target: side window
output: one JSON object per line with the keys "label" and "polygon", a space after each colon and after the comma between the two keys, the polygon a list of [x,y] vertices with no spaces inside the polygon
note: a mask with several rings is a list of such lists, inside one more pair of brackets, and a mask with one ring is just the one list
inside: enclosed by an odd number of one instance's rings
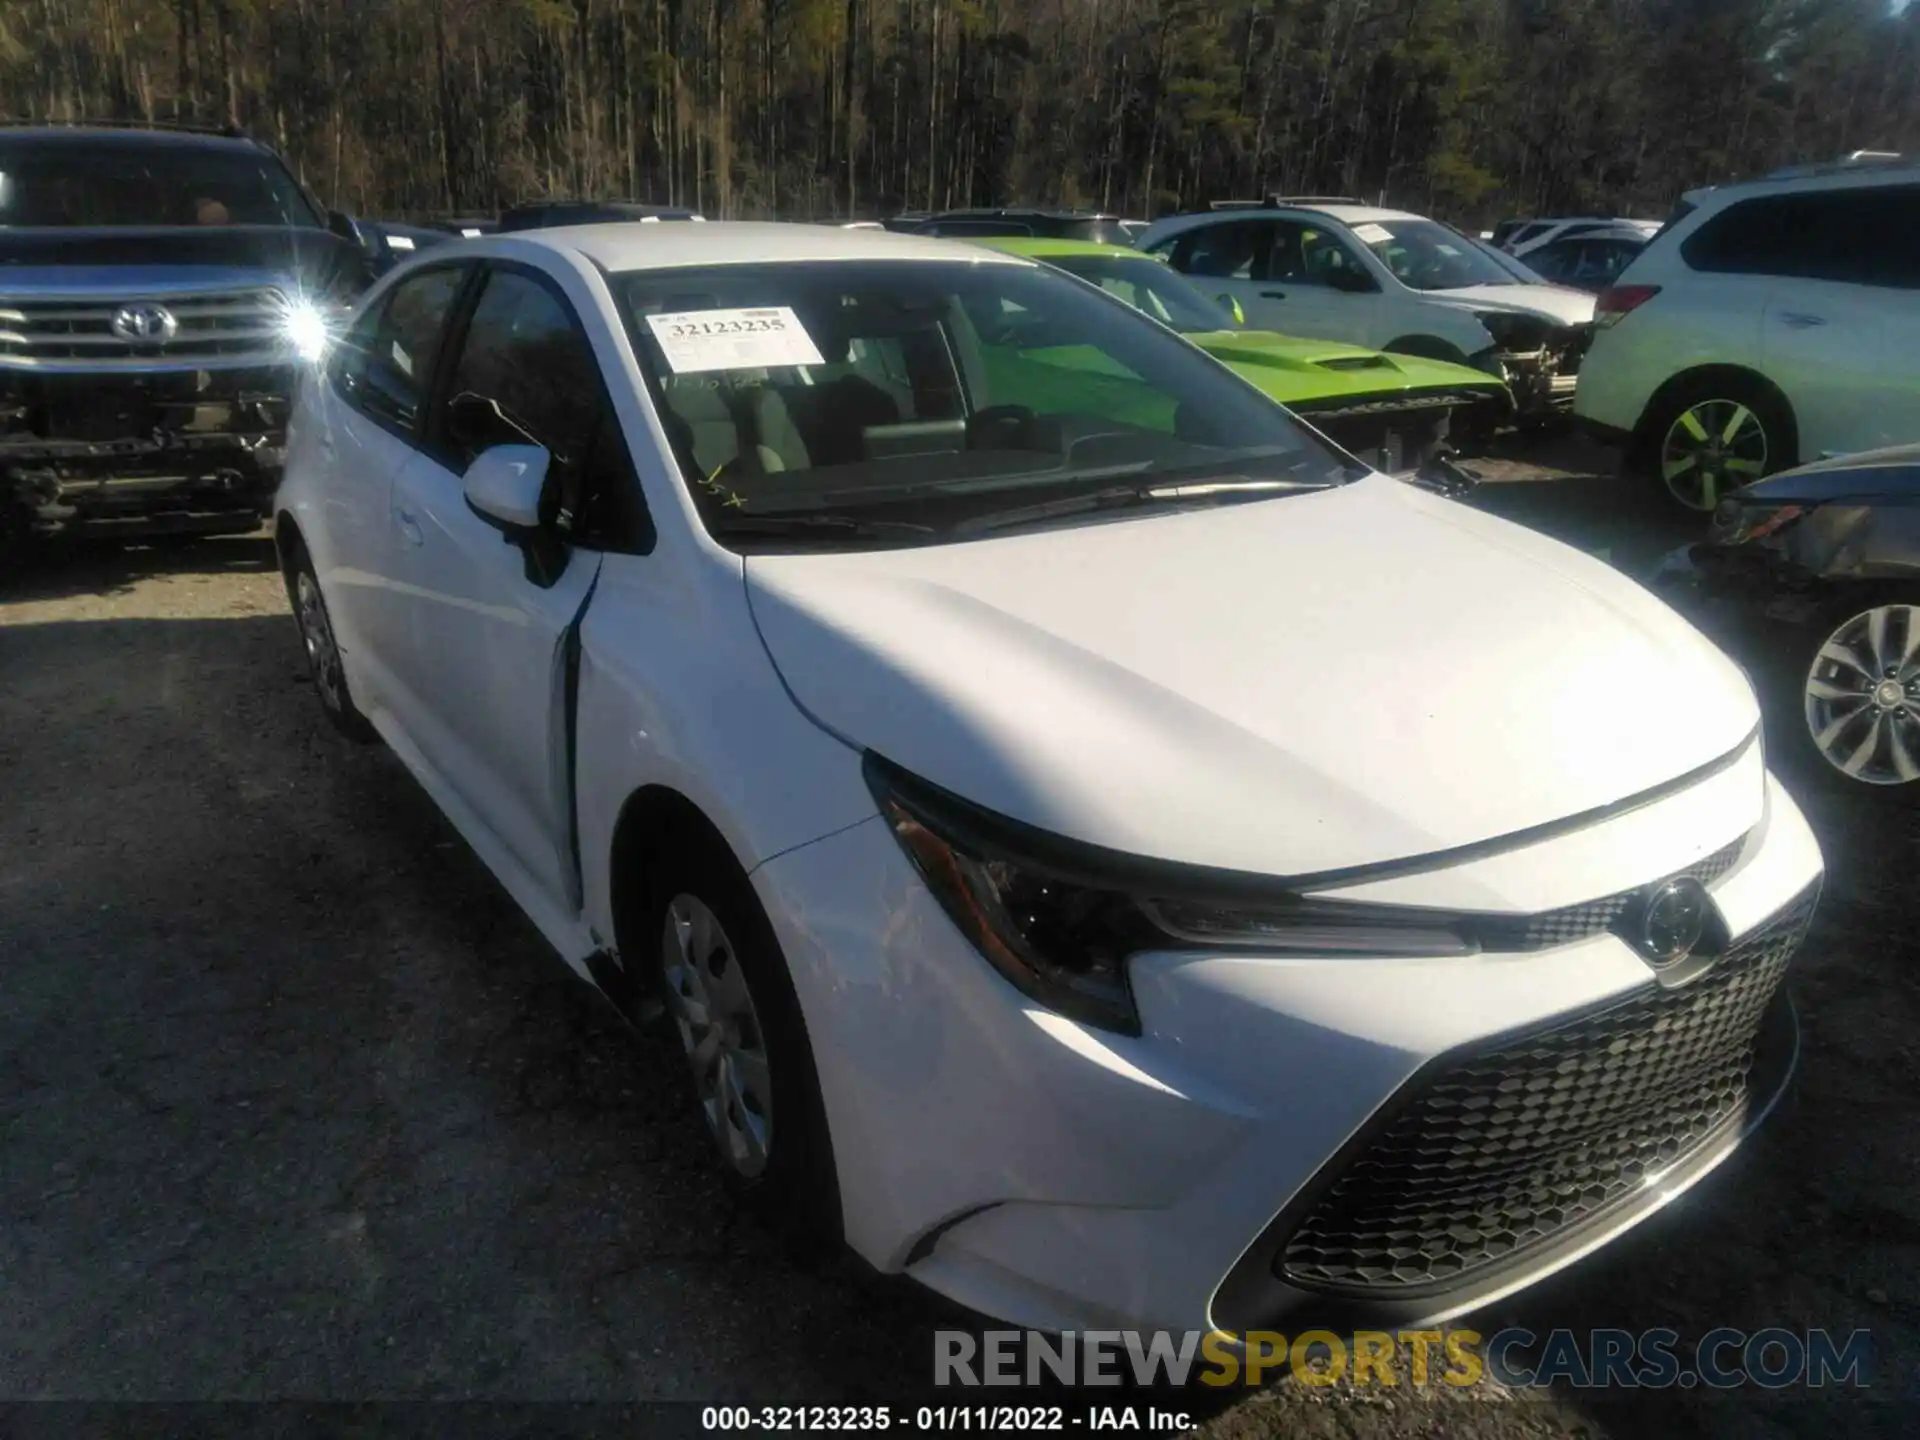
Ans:
{"label": "side window", "polygon": [[1300,231],[1301,272],[1296,282],[1350,290],[1358,287],[1373,288],[1369,274],[1344,240],[1332,231],[1302,227]]}
{"label": "side window", "polygon": [[1271,241],[1273,229],[1272,222],[1236,221],[1200,227],[1183,235],[1175,249],[1173,263],[1175,268],[1193,276],[1220,279],[1255,279],[1266,262],[1265,252]]}
{"label": "side window", "polygon": [[610,549],[650,549],[651,538],[629,454],[590,345],[570,310],[556,294],[530,275],[497,269],[488,276],[451,368],[434,434],[435,447],[455,470],[462,470],[482,451],[498,444],[536,444],[549,451],[549,483],[545,506],[553,522],[576,543]]}
{"label": "side window", "polygon": [[348,333],[333,366],[334,383],[347,402],[377,422],[411,439],[415,431],[447,319],[470,270],[465,265],[435,268],[401,282],[363,316]]}
{"label": "side window", "polygon": [[1847,189],[1760,198],[1737,203],[1704,225],[1681,246],[1683,257],[1692,268],[1709,272],[1757,274],[1897,288],[1915,287],[1912,228],[1920,187],[1893,186]]}
{"label": "side window", "polygon": [[1544,278],[1557,281],[1566,278],[1569,256],[1566,248],[1557,242],[1540,247],[1523,258],[1525,264]]}

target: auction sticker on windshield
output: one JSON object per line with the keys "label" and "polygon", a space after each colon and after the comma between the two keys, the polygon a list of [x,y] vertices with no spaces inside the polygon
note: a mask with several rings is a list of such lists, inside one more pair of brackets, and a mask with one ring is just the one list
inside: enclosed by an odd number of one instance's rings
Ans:
{"label": "auction sticker on windshield", "polygon": [[1382,226],[1374,223],[1365,223],[1354,227],[1354,234],[1366,244],[1370,246],[1387,242],[1393,238],[1391,233]]}
{"label": "auction sticker on windshield", "polygon": [[736,369],[820,365],[824,360],[791,307],[744,308],[653,314],[645,317],[672,371],[683,374]]}

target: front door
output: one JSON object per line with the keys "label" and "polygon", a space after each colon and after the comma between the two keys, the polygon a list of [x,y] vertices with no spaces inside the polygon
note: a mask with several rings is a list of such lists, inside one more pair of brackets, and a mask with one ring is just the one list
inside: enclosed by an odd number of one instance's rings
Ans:
{"label": "front door", "polygon": [[[548,278],[519,267],[495,266],[486,276],[435,402],[426,455],[396,486],[392,519],[402,542],[413,664],[430,699],[415,742],[427,763],[552,901],[574,895],[566,701],[569,635],[595,584],[603,554],[578,527],[592,495],[609,483],[633,484],[627,455],[590,345],[568,301]],[[499,443],[538,444],[550,452],[542,544],[515,543],[466,505],[461,475],[477,454]]]}

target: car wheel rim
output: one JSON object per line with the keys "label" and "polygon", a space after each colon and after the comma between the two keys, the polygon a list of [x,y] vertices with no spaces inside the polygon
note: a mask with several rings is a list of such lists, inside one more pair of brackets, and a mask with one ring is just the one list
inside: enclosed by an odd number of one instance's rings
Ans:
{"label": "car wheel rim", "polygon": [[1674,420],[1663,439],[1660,461],[1662,479],[1672,495],[1687,507],[1711,513],[1725,492],[1765,475],[1770,447],[1764,424],[1750,407],[1737,401],[1721,399],[1700,402],[1686,409]]}
{"label": "car wheel rim", "polygon": [[699,1100],[710,1130],[728,1165],[745,1179],[760,1176],[768,1164],[773,1126],[771,1068],[759,1016],[735,947],[711,909],[696,896],[677,894],[667,906],[661,944],[661,958],[669,1007],[689,1059]]}
{"label": "car wheel rim", "polygon": [[323,704],[335,711],[343,708],[343,684],[338,650],[317,584],[310,575],[303,573],[297,577],[296,594],[299,623],[313,678]]}
{"label": "car wheel rim", "polygon": [[1805,719],[1816,748],[1827,762],[1852,780],[1871,785],[1902,785],[1920,778],[1920,608],[1902,604],[1872,608],[1845,621],[1830,634],[1815,654],[1805,685]]}

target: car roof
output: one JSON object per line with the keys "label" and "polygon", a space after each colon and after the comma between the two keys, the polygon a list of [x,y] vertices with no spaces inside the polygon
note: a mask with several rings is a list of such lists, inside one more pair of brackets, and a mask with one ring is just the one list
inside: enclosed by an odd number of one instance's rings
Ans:
{"label": "car roof", "polygon": [[1856,163],[1816,169],[1813,173],[1756,177],[1717,186],[1700,187],[1685,193],[1682,200],[1696,208],[1721,205],[1742,199],[1779,194],[1826,191],[1887,185],[1920,183],[1920,158],[1895,162]]}
{"label": "car roof", "polygon": [[953,209],[933,212],[925,216],[926,220],[981,218],[1010,218],[1028,216],[1077,221],[1122,218],[1108,212],[1078,210],[1040,206],[1003,206]]}
{"label": "car roof", "polygon": [[1154,241],[1212,224],[1235,223],[1266,217],[1304,216],[1329,218],[1349,226],[1384,221],[1424,220],[1430,218],[1413,213],[1379,207],[1344,204],[1321,205],[1253,206],[1194,212],[1166,217],[1153,223],[1146,232]]}
{"label": "car roof", "polygon": [[713,222],[697,226],[608,223],[498,233],[473,242],[481,253],[504,253],[530,246],[578,255],[604,270],[615,273],[695,266],[810,261],[872,261],[905,260],[1019,264],[1020,257],[993,254],[977,244],[901,233],[776,222]]}
{"label": "car roof", "polygon": [[151,129],[102,125],[76,125],[30,126],[0,125],[0,143],[23,141],[37,147],[90,144],[106,141],[141,147],[232,151],[256,154],[267,147],[248,136],[190,129]]}

